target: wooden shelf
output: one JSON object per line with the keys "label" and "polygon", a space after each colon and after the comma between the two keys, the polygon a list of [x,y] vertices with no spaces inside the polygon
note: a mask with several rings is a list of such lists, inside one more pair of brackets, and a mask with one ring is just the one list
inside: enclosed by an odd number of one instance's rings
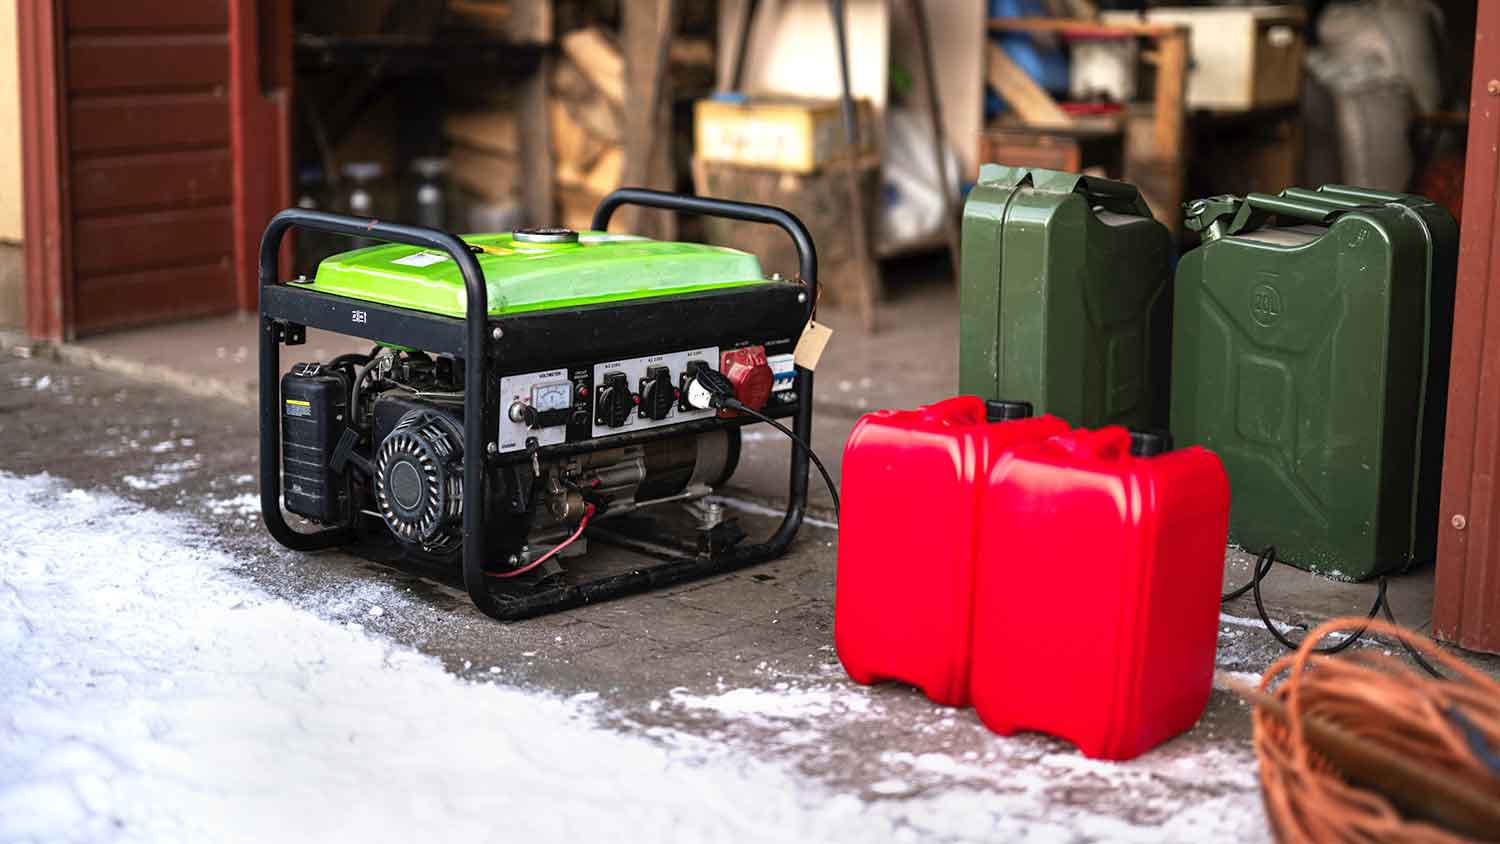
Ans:
{"label": "wooden shelf", "polygon": [[1020,17],[989,18],[988,27],[991,32],[1039,33],[1088,38],[1109,37],[1141,37],[1158,38],[1187,35],[1188,29],[1185,25],[1172,25],[1144,23],[1107,23],[1049,18]]}

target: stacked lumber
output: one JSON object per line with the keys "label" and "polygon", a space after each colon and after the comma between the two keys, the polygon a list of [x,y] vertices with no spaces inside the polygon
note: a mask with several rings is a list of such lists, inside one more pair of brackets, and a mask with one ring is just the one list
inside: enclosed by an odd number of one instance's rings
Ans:
{"label": "stacked lumber", "polygon": [[551,80],[549,108],[556,188],[562,224],[575,229],[587,229],[598,201],[621,184],[625,161],[623,139],[625,87],[624,58],[612,39],[596,26],[571,31],[561,39],[562,52],[555,63]]}
{"label": "stacked lumber", "polygon": [[513,104],[500,100],[491,102],[477,101],[451,111],[444,120],[444,135],[449,144],[450,182],[461,195],[461,207],[472,209],[481,215],[460,224],[463,228],[483,227],[484,214],[495,215],[502,209],[520,206],[522,178],[520,140],[517,112]]}

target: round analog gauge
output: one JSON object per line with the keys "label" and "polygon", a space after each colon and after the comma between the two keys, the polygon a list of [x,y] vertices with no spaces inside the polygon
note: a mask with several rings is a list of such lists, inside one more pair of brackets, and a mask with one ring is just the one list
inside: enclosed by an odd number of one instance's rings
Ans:
{"label": "round analog gauge", "polygon": [[538,412],[544,412],[567,409],[571,404],[571,394],[572,386],[570,382],[561,382],[557,383],[534,385],[531,392],[531,404]]}

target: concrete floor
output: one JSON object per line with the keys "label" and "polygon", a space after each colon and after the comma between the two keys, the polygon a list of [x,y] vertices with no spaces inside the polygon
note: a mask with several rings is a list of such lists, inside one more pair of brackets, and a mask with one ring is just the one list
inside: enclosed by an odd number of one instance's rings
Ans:
{"label": "concrete floor", "polygon": [[[1061,743],[1033,736],[1000,744],[971,717],[936,707],[906,688],[887,686],[857,691],[880,716],[806,726],[823,731],[812,744],[785,741],[785,726],[752,719],[697,719],[659,706],[664,694],[710,695],[728,688],[846,688],[832,649],[832,600],[837,536],[826,492],[814,480],[813,517],[788,556],[764,566],[651,594],[513,625],[497,625],[479,615],[449,577],[382,566],[337,553],[301,556],[276,547],[259,525],[255,491],[256,423],[250,404],[254,385],[255,321],[229,317],[86,340],[61,352],[61,358],[4,356],[0,366],[0,470],[21,474],[46,472],[83,486],[110,489],[150,507],[186,511],[209,525],[207,539],[256,560],[244,573],[274,594],[338,614],[322,596],[385,588],[409,597],[405,610],[368,620],[351,604],[350,619],[437,657],[457,673],[532,686],[561,694],[597,692],[608,696],[624,729],[647,729],[663,723],[741,742],[868,799],[887,799],[890,759],[936,752],[993,765],[977,787],[974,772],[913,772],[907,781],[923,792],[962,785],[1006,791],[1005,778],[1071,750]],[[949,396],[957,382],[956,294],[940,268],[921,281],[895,287],[881,307],[882,333],[869,338],[852,329],[836,334],[818,372],[814,445],[837,476],[842,443],[860,413],[883,406],[909,407]],[[1057,773],[1057,807],[1031,820],[1068,826],[1084,810],[1147,830],[1220,799],[1250,817],[1247,836],[1262,838],[1245,709],[1226,692],[1216,690],[1200,725],[1103,789],[1095,768]],[[1367,610],[1374,585],[1335,583],[1281,566],[1266,583],[1266,601],[1276,618],[1295,624]],[[740,470],[725,494],[752,507],[740,513],[751,536],[768,533],[774,520],[752,509],[783,502],[787,445],[771,431],[749,431]],[[1224,607],[1219,668],[1257,673],[1281,652],[1253,619],[1254,606],[1247,597]],[[1392,580],[1390,598],[1398,619],[1422,628],[1430,619],[1432,574],[1429,568]],[[287,358],[323,359],[349,348],[345,339],[310,333],[309,344]],[[1223,771],[1173,770],[1173,760],[1219,752]],[[1248,578],[1249,557],[1231,551],[1225,587]],[[836,330],[857,320],[828,307],[820,317]],[[1486,671],[1500,672],[1500,660],[1473,657]],[[1113,836],[1073,835],[1077,841]]]}
{"label": "concrete floor", "polygon": [[[944,258],[909,260],[887,269],[887,295],[880,308],[880,333],[862,334],[853,311],[824,306],[819,318],[837,331],[816,375],[816,414],[814,447],[837,479],[843,443],[859,416],[875,408],[910,408],[954,395],[958,382],[957,295]],[[64,361],[170,385],[195,394],[252,405],[255,398],[257,318],[241,314],[88,338],[71,345],[63,354]],[[1375,585],[1333,581],[1283,566],[1263,584],[1266,601],[1280,617],[1298,624],[1340,614],[1366,612],[1375,593]],[[773,507],[784,495],[787,446],[775,431],[755,430],[746,433],[755,446],[747,450],[732,485],[734,493]],[[1403,623],[1424,631],[1430,626],[1434,571],[1430,565],[1391,580],[1389,596],[1394,614]],[[310,329],[306,346],[284,350],[283,361],[324,360],[341,353],[368,350],[367,341]],[[1232,552],[1227,559],[1226,585],[1248,581],[1254,556]],[[824,519],[832,518],[831,499],[815,477],[811,505]],[[1250,618],[1257,614],[1249,595],[1226,606],[1226,612]]]}

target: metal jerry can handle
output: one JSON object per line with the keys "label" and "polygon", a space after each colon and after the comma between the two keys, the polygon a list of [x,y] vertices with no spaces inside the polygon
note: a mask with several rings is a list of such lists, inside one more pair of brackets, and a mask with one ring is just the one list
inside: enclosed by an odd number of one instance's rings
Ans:
{"label": "metal jerry can handle", "polygon": [[1270,215],[1326,226],[1339,216],[1353,208],[1324,199],[1307,198],[1287,191],[1281,196],[1259,193],[1248,193],[1243,199],[1230,195],[1225,195],[1193,200],[1185,205],[1186,218],[1185,223],[1188,229],[1201,232],[1206,241],[1259,228]]}
{"label": "metal jerry can handle", "polygon": [[1095,205],[1116,213],[1150,217],[1151,212],[1136,186],[1130,183],[1106,178],[1033,167],[1018,167],[996,164],[982,164],[980,171],[979,184],[991,183],[1061,193],[1077,193],[1086,197]]}

